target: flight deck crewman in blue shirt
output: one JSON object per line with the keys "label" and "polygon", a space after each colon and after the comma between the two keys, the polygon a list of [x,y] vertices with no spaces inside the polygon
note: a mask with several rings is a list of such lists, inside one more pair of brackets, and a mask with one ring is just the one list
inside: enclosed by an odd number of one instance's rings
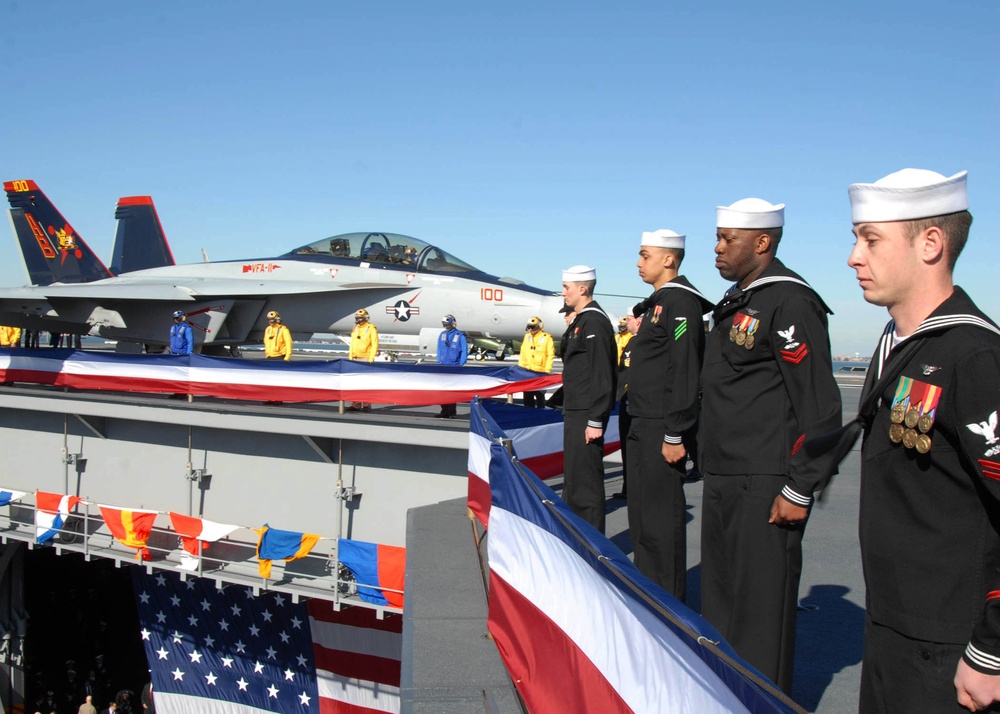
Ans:
{"label": "flight deck crewman in blue shirt", "polygon": [[[466,364],[468,353],[467,341],[465,335],[457,329],[457,325],[454,315],[448,314],[442,318],[443,331],[439,335],[437,346],[437,363],[444,365],[461,366]],[[455,403],[449,404],[442,404],[440,413],[435,416],[438,418],[453,418],[458,411]]]}
{"label": "flight deck crewman in blue shirt", "polygon": [[191,326],[187,321],[183,311],[178,310],[173,312],[173,317],[174,323],[171,327],[169,337],[169,346],[171,355],[190,355],[193,350],[193,330]]}

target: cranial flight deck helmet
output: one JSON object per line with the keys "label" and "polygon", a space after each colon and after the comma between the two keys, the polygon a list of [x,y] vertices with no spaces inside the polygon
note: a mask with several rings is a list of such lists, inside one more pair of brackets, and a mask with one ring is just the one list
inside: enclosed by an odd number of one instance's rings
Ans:
{"label": "cranial flight deck helmet", "polygon": [[539,330],[543,329],[544,325],[540,318],[536,316],[533,316],[527,321],[526,330],[531,331]]}
{"label": "cranial flight deck helmet", "polygon": [[185,315],[183,311],[181,310],[177,310],[172,313],[172,317],[175,319],[183,319]]}
{"label": "cranial flight deck helmet", "polygon": [[454,327],[456,324],[456,320],[454,316],[450,314],[446,314],[442,319],[442,325],[447,328]]}
{"label": "cranial flight deck helmet", "polygon": [[624,316],[619,319],[618,324],[618,332],[622,334],[628,331],[628,316]]}
{"label": "cranial flight deck helmet", "polygon": [[269,321],[272,320],[279,322],[281,321],[281,315],[276,311],[272,310],[267,313],[267,318]]}
{"label": "cranial flight deck helmet", "polygon": [[363,308],[356,311],[354,316],[356,324],[361,324],[369,320],[369,312]]}

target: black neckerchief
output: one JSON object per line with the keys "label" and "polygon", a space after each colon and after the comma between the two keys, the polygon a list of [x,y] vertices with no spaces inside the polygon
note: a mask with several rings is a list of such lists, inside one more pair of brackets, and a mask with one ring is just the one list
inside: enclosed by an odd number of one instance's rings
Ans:
{"label": "black neckerchief", "polygon": [[661,292],[671,288],[684,290],[692,295],[698,300],[702,307],[702,315],[712,308],[712,303],[690,283],[687,279],[679,275],[658,288],[647,298],[633,307],[632,313],[634,317],[641,317],[658,302]]}
{"label": "black neckerchief", "polygon": [[774,284],[791,282],[807,288],[812,292],[828,314],[833,314],[814,288],[800,277],[786,268],[782,262],[775,258],[762,274],[744,288],[740,287],[738,283],[733,284],[726,292],[713,311],[712,325],[719,324],[720,320],[747,305],[754,294],[760,290]]}

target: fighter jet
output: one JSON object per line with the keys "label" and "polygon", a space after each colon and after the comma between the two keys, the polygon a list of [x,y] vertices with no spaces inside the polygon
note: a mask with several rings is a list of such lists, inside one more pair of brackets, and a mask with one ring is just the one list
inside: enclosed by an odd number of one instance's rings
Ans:
{"label": "fighter jet", "polygon": [[[561,325],[562,299],[558,295],[511,278],[499,277],[483,272],[437,246],[409,236],[384,232],[357,232],[326,237],[274,257],[175,265],[166,240],[150,239],[149,233],[163,235],[149,197],[136,197],[118,206],[119,227],[111,270],[104,265],[32,180],[5,182],[12,228],[21,246],[26,270],[33,284],[18,288],[0,288],[0,323],[38,330],[93,335],[117,341],[122,352],[163,347],[167,340],[174,310],[183,310],[194,329],[196,344],[202,353],[224,354],[230,347],[261,342],[269,310],[279,312],[297,340],[309,339],[315,333],[349,334],[358,308],[365,308],[383,333],[410,338],[423,352],[433,352],[443,315],[451,314],[471,339],[496,340],[501,346],[522,339],[528,318],[537,315],[550,325]],[[124,223],[139,210],[142,220]],[[134,268],[144,263],[158,266]]]}

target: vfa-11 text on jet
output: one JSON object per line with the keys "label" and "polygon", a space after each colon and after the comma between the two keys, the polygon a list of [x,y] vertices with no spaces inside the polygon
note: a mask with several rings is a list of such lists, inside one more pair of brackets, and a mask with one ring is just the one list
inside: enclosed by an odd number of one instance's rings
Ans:
{"label": "vfa-11 text on jet", "polygon": [[380,331],[413,340],[399,350],[420,346],[432,350],[441,328],[441,316],[451,313],[470,338],[509,343],[522,338],[527,320],[536,315],[549,325],[561,325],[562,298],[553,293],[479,270],[438,247],[405,235],[376,232],[349,233],[319,240],[276,257],[175,265],[150,197],[121,198],[116,215],[119,219],[111,270],[104,265],[32,180],[5,182],[11,222],[32,285],[0,289],[0,322],[30,329],[99,336],[125,343],[166,344],[174,310],[183,310],[193,326],[197,346],[205,352],[262,341],[267,311],[279,311],[296,339],[307,339],[314,333],[350,333],[355,310],[366,307]]}

